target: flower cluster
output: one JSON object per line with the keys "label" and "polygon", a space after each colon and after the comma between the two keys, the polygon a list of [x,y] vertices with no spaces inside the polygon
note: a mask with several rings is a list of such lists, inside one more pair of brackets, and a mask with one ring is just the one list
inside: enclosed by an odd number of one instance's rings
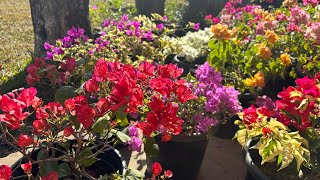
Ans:
{"label": "flower cluster", "polygon": [[[277,80],[288,78],[302,77],[306,75],[312,75],[319,71],[318,61],[319,51],[319,17],[318,19],[319,9],[315,5],[319,4],[319,1],[303,1],[303,4],[298,4],[298,0],[286,0],[281,7],[267,10],[259,6],[249,4],[243,7],[237,5],[232,1],[226,4],[225,7],[218,17],[220,21],[218,24],[213,23],[212,28],[213,35],[208,44],[210,51],[208,60],[209,64],[218,69],[224,75],[226,83],[233,84],[243,92],[249,90],[252,94],[261,95],[261,92],[265,91],[264,85],[272,84]],[[230,29],[238,29],[233,34]],[[256,83],[258,78],[261,79],[260,83]],[[208,14],[207,19],[213,19]],[[262,87],[262,91],[258,90]]]}
{"label": "flower cluster", "polygon": [[145,118],[144,121],[138,123],[137,126],[142,130],[144,135],[148,137],[154,132],[160,132],[163,136],[162,141],[168,141],[171,139],[171,135],[177,135],[181,133],[182,129],[183,120],[176,115],[179,109],[179,103],[185,103],[190,100],[197,98],[187,86],[184,80],[178,80],[184,70],[172,64],[166,65],[156,65],[146,62],[147,61],[141,63],[138,68],[135,68],[131,65],[124,64],[117,62],[107,62],[104,60],[100,59],[95,66],[92,78],[84,84],[86,91],[92,94],[97,94],[100,99],[97,104],[101,105],[104,113],[110,110],[121,113],[136,113],[140,114]]}
{"label": "flower cluster", "polygon": [[[217,125],[221,119],[216,117],[219,115],[223,115],[223,118],[226,118],[224,114],[228,114],[229,116],[233,116],[242,110],[242,108],[238,100],[239,91],[236,90],[232,87],[222,86],[222,80],[221,73],[217,71],[206,62],[204,65],[199,66],[196,72],[196,77],[200,82],[194,86],[195,90],[194,91],[197,96],[205,98],[204,106],[204,110],[197,113],[194,117],[195,123],[195,127],[194,127],[197,132],[208,132],[209,127]],[[214,115],[214,117],[211,116]]]}
{"label": "flower cluster", "polygon": [[[254,148],[259,149],[263,162],[272,162],[271,159],[280,156],[286,157],[291,156],[295,158],[297,162],[297,170],[299,171],[302,165],[309,167],[309,163],[314,162],[309,158],[317,155],[318,154],[309,155],[316,152],[312,151],[313,146],[317,146],[320,144],[314,141],[313,137],[318,137],[319,133],[317,130],[318,128],[319,112],[319,92],[320,94],[319,85],[320,81],[317,74],[316,77],[311,78],[307,76],[295,80],[297,87],[289,86],[277,94],[279,99],[274,102],[266,96],[257,98],[256,105],[259,107],[252,106],[243,110],[243,111],[239,116],[242,120],[235,123],[239,125],[240,129],[237,133],[236,136],[240,144],[244,146],[248,139],[258,137],[259,142]],[[278,157],[278,162],[282,162],[280,169],[286,168],[294,159],[283,159],[282,157]],[[279,148],[279,152],[275,153],[268,150],[272,146]],[[269,147],[265,142],[275,142],[275,144]],[[261,153],[262,151],[269,152],[269,154]],[[307,130],[309,135],[304,134]],[[310,144],[310,148],[308,148],[308,141]],[[299,132],[290,132],[297,130]],[[290,146],[292,148],[285,149]]]}
{"label": "flower cluster", "polygon": [[76,67],[76,63],[75,59],[71,58],[67,58],[64,62],[60,63],[59,67],[46,61],[42,58],[35,58],[33,63],[29,65],[27,69],[28,75],[26,78],[27,83],[31,86],[33,86],[37,83],[41,83],[54,85],[58,85],[60,86],[64,84],[67,84],[70,78]]}
{"label": "flower cluster", "polygon": [[212,35],[212,33],[209,28],[205,28],[204,30],[200,30],[195,32],[188,32],[185,36],[178,38],[173,38],[175,37],[170,38],[170,42],[176,46],[177,48],[177,56],[185,58],[187,62],[193,62],[198,58],[205,56],[208,54],[208,48],[207,46],[208,42]]}

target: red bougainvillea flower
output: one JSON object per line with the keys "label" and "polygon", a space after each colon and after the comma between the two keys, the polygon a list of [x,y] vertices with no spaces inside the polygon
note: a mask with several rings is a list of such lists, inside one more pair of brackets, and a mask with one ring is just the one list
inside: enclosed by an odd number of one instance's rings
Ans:
{"label": "red bougainvillea flower", "polygon": [[311,80],[308,76],[304,76],[306,77],[300,78],[295,81],[299,88],[301,88],[302,93],[306,95],[309,95],[315,97],[319,96],[319,94],[320,92],[318,87],[316,83],[316,78],[312,78]]}
{"label": "red bougainvillea flower", "polygon": [[269,137],[270,133],[272,132],[270,128],[268,127],[264,127],[263,126],[262,131],[263,136],[268,137]]}
{"label": "red bougainvillea flower", "polygon": [[36,134],[40,133],[44,133],[48,130],[50,130],[51,126],[46,120],[42,119],[38,120],[35,120],[33,123],[34,130],[32,131]]}
{"label": "red bougainvillea flower", "polygon": [[102,59],[99,59],[95,66],[92,79],[93,79],[98,82],[103,82],[107,80],[108,69],[108,65],[106,61]]}
{"label": "red bougainvillea flower", "polygon": [[12,175],[12,170],[9,166],[5,165],[1,165],[0,168],[0,180],[10,180],[10,178]]}
{"label": "red bougainvillea flower", "polygon": [[162,169],[161,165],[157,162],[155,162],[152,166],[152,176],[154,177],[158,176],[162,173]]}
{"label": "red bougainvillea flower", "polygon": [[170,77],[175,79],[181,76],[183,72],[183,68],[179,68],[174,64],[165,64],[167,65],[158,66],[158,74],[163,78],[170,78]]}
{"label": "red bougainvillea flower", "polygon": [[87,97],[83,95],[79,95],[81,96],[77,96],[73,98],[67,99],[64,104],[65,104],[65,108],[70,111],[70,114],[74,116],[75,116],[77,110],[78,112],[80,108],[83,104],[84,105],[88,104]]}
{"label": "red bougainvillea flower", "polygon": [[141,129],[144,135],[148,137],[150,137],[151,132],[155,131],[159,131],[162,133],[163,137],[162,136],[162,141],[167,141],[171,140],[172,134],[175,135],[179,135],[182,131],[182,125],[184,122],[183,120],[177,117],[177,113],[179,109],[179,107],[170,102],[166,103],[162,102],[158,97],[152,97],[152,100],[148,105],[152,111],[148,112],[146,116],[146,121],[138,123],[137,127]]}
{"label": "red bougainvillea flower", "polygon": [[21,168],[23,169],[25,174],[31,174],[32,167],[32,163],[30,161],[24,164],[21,164]]}
{"label": "red bougainvillea flower", "polygon": [[57,118],[55,117],[59,117],[65,115],[65,111],[66,112],[64,107],[58,102],[50,102],[45,106],[43,107],[52,115],[51,117],[55,119]]}
{"label": "red bougainvillea flower", "polygon": [[88,128],[94,123],[94,118],[96,115],[96,113],[95,109],[87,105],[84,105],[80,106],[80,107],[78,111],[76,111],[76,115],[78,122],[80,122],[83,126],[83,127],[87,129]]}
{"label": "red bougainvillea flower", "polygon": [[243,119],[245,124],[248,125],[252,125],[250,124],[255,123],[259,121],[257,112],[255,107],[254,106],[253,104],[252,106],[243,110]]}
{"label": "red bougainvillea flower", "polygon": [[76,60],[73,58],[67,58],[66,61],[61,64],[61,69],[62,69],[69,72],[73,72],[74,68],[75,70],[76,64]]}
{"label": "red bougainvillea flower", "polygon": [[148,77],[153,75],[155,72],[156,66],[155,66],[150,63],[145,61],[146,62],[142,62],[139,66],[139,72],[144,74],[144,75],[148,76]]}
{"label": "red bougainvillea flower", "polygon": [[91,79],[87,81],[84,86],[87,92],[88,91],[90,93],[95,93],[99,91],[100,91],[99,85],[98,84],[95,80]]}
{"label": "red bougainvillea flower", "polygon": [[75,131],[74,130],[72,127],[68,127],[64,129],[63,133],[65,137],[69,137],[71,135],[73,135],[71,134]]}
{"label": "red bougainvillea flower", "polygon": [[173,177],[173,173],[169,170],[165,170],[164,173],[165,178],[169,178]]}
{"label": "red bougainvillea flower", "polygon": [[97,105],[97,106],[100,116],[102,116],[110,110],[110,105],[109,101],[105,98],[103,98],[99,99],[99,100],[96,105]]}
{"label": "red bougainvillea flower", "polygon": [[151,79],[149,83],[150,87],[154,90],[167,97],[169,97],[171,93],[174,89],[174,83],[168,78],[157,77],[152,79]]}
{"label": "red bougainvillea flower", "polygon": [[26,147],[34,143],[34,139],[31,137],[27,135],[21,134],[18,138],[18,143],[17,141],[18,146],[22,147]]}
{"label": "red bougainvillea flower", "polygon": [[0,109],[2,110],[2,114],[0,114],[0,122],[4,122],[8,125],[10,129],[14,130],[19,128],[20,126],[21,121],[22,121],[26,118],[29,113],[24,111],[24,109],[29,107],[31,106],[36,108],[37,107],[41,104],[41,100],[37,97],[35,96],[37,92],[35,88],[29,88],[25,89],[20,89],[20,95],[18,91],[8,93],[2,96],[0,96]]}
{"label": "red bougainvillea flower", "polygon": [[177,85],[176,87],[175,94],[177,95],[180,102],[184,103],[190,100],[196,99],[198,98],[197,96],[193,94],[191,89],[185,85]]}
{"label": "red bougainvillea flower", "polygon": [[57,171],[53,171],[51,172],[46,176],[41,177],[41,180],[58,180],[58,176],[59,178],[58,173]]}

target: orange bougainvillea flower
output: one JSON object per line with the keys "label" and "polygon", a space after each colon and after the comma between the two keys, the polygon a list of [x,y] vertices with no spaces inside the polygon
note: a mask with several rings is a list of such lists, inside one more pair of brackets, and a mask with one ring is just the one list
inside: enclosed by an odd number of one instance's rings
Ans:
{"label": "orange bougainvillea flower", "polygon": [[277,34],[273,31],[269,30],[266,30],[265,33],[265,37],[267,40],[269,44],[274,44],[279,38]]}
{"label": "orange bougainvillea flower", "polygon": [[214,38],[219,39],[229,39],[235,36],[235,35],[237,31],[237,29],[228,30],[230,29],[228,29],[228,25],[219,23],[218,24],[211,26],[211,30],[214,35],[213,36]]}
{"label": "orange bougainvillea flower", "polygon": [[258,87],[264,87],[265,86],[265,82],[264,73],[259,71],[259,72],[254,75],[254,79],[256,82]]}
{"label": "orange bougainvillea flower", "polygon": [[289,54],[285,53],[284,53],[280,55],[280,59],[283,64],[287,66],[291,64],[291,59]]}
{"label": "orange bougainvillea flower", "polygon": [[261,57],[266,60],[269,59],[270,59],[270,58],[272,54],[269,47],[267,47],[264,43],[260,43],[259,45],[258,43],[258,56]]}
{"label": "orange bougainvillea flower", "polygon": [[285,6],[292,7],[297,5],[298,3],[298,1],[296,0],[286,0],[284,1],[283,1],[282,5]]}

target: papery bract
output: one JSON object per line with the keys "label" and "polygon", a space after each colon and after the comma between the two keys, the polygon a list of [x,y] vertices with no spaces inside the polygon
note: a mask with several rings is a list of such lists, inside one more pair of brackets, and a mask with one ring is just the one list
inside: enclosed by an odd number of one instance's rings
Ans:
{"label": "papery bract", "polygon": [[27,135],[23,134],[22,134],[18,137],[17,141],[18,139],[17,145],[21,147],[26,147],[34,143],[34,139],[31,137]]}
{"label": "papery bract", "polygon": [[3,180],[10,180],[10,178],[12,174],[12,170],[9,166],[5,165],[1,165],[0,168],[0,179]]}

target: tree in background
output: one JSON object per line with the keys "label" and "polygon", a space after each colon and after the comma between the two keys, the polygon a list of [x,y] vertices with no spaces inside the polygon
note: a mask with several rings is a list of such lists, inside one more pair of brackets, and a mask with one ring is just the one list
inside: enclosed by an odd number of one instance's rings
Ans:
{"label": "tree in background", "polygon": [[34,52],[36,56],[40,57],[44,56],[46,51],[43,46],[44,42],[54,43],[58,39],[63,37],[72,26],[79,27],[83,28],[90,37],[91,31],[89,16],[89,0],[30,0],[31,13],[34,30],[35,45]]}

